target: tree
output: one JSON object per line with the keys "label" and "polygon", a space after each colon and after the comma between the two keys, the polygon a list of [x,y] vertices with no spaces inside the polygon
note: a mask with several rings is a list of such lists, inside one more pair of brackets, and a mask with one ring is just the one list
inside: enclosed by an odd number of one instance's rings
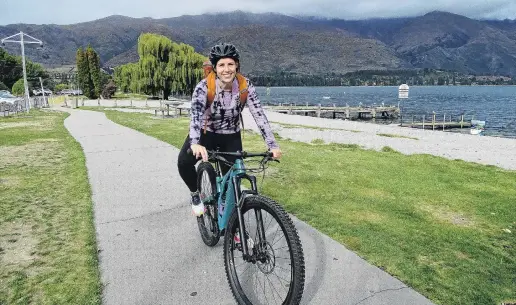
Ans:
{"label": "tree", "polygon": [[0,82],[4,83],[8,88],[12,88],[15,82],[19,80],[23,75],[21,60],[19,60],[14,56],[13,56],[8,53],[4,49],[0,48]]}
{"label": "tree", "polygon": [[98,54],[94,50],[90,45],[86,50],[85,55],[88,61],[90,78],[91,82],[89,83],[92,85],[90,98],[96,99],[100,94],[102,89],[101,87],[100,62]]}
{"label": "tree", "polygon": [[58,92],[63,91],[61,90],[69,89],[69,85],[67,84],[62,83],[55,86],[55,91]]}
{"label": "tree", "polygon": [[112,97],[115,93],[117,88],[113,80],[111,80],[104,88],[102,92],[102,94],[103,98],[107,99],[111,99]]}
{"label": "tree", "polygon": [[84,96],[91,97],[92,87],[90,84],[90,78],[88,58],[87,57],[82,49],[83,48],[79,48],[76,53],[76,65],[78,82],[79,86],[82,89]]}
{"label": "tree", "polygon": [[12,94],[18,96],[24,96],[24,90],[25,92],[24,86],[24,82],[23,77],[16,82],[15,83],[12,88]]}
{"label": "tree", "polygon": [[170,94],[191,94],[198,82],[202,79],[203,75],[202,64],[206,58],[200,54],[196,53],[193,47],[185,44],[178,44],[163,36],[154,34],[142,34],[138,40],[138,45],[139,61],[136,63],[131,63],[115,68],[115,81],[121,91],[137,93],[143,92],[148,94],[161,96],[166,100]]}
{"label": "tree", "polygon": [[0,90],[9,90],[9,86],[8,88],[4,83],[0,81]]}
{"label": "tree", "polygon": [[[23,77],[23,69],[21,57],[11,55],[3,49],[0,49],[0,81],[8,88],[12,88],[15,83],[21,78]],[[49,75],[42,66],[27,59],[26,64],[27,80],[29,88],[40,87],[40,82],[39,78],[41,77],[45,86],[48,86],[52,85]]]}
{"label": "tree", "polygon": [[101,91],[101,84],[102,80],[100,72],[100,62],[98,54],[94,50],[90,45],[84,50],[81,48],[79,48],[76,53],[76,62],[79,86],[80,86],[82,90],[84,95],[91,99],[95,99],[100,95]]}

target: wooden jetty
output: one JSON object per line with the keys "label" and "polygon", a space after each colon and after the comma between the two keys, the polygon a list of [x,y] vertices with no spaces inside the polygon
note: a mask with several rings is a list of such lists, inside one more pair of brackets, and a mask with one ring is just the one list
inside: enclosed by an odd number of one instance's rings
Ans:
{"label": "wooden jetty", "polygon": [[353,107],[321,106],[320,104],[316,106],[299,106],[291,105],[283,106],[285,105],[277,106],[264,106],[268,110],[282,113],[308,116],[325,117],[348,119],[374,119],[385,118],[385,119],[398,117],[399,113],[399,108],[395,106],[362,107]]}
{"label": "wooden jetty", "polygon": [[402,121],[400,126],[414,128],[424,129],[441,130],[459,128],[471,128],[473,123],[464,120],[464,115],[461,115],[459,121],[452,121],[451,115],[449,116],[450,120],[446,122],[446,115],[444,115],[442,121],[437,121],[435,113],[430,120],[426,120],[424,115],[421,121],[415,121],[412,115],[412,121],[408,123]]}

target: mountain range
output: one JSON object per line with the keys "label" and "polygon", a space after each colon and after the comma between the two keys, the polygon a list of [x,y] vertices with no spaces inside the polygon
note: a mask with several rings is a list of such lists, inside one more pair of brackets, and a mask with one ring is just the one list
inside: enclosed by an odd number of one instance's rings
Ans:
{"label": "mountain range", "polygon": [[[89,22],[67,25],[52,25],[14,24],[0,27],[0,37],[6,37],[22,31],[43,41],[46,45],[42,50],[28,45],[25,52],[30,59],[49,67],[74,64],[76,50],[89,44],[99,53],[102,65],[111,67],[139,60],[136,45],[140,34],[146,32],[162,34],[177,42],[182,42],[193,46],[198,53],[207,54],[212,45],[222,42],[230,42],[236,44],[242,54],[242,72],[257,75],[284,71],[302,74],[322,74],[333,73],[340,74],[360,70],[386,70],[424,68],[443,69],[469,74],[516,76],[516,20],[477,20],[450,13],[437,11],[414,17],[358,20],[346,20],[301,16],[290,16],[273,13],[256,14],[240,11],[228,13],[208,14],[161,19],[143,18],[133,18],[116,15]],[[12,54],[20,54],[19,46],[7,43],[5,47]]]}

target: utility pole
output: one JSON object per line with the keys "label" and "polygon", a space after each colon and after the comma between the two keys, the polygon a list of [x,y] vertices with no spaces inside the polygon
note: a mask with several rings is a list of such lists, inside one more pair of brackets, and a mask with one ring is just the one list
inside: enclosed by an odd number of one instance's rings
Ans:
{"label": "utility pole", "polygon": [[[43,48],[43,42],[25,33],[21,32],[20,33],[4,38],[1,41],[2,46],[4,46],[6,41],[7,42],[20,43],[21,47],[22,59],[23,70],[24,86],[24,91],[25,91],[24,95],[26,110],[26,112],[29,112],[30,106],[30,99],[29,95],[27,77],[26,73],[25,50],[24,46],[27,42],[27,44],[39,44]],[[24,40],[24,36],[28,37],[33,40]],[[14,40],[18,35],[20,40]]]}

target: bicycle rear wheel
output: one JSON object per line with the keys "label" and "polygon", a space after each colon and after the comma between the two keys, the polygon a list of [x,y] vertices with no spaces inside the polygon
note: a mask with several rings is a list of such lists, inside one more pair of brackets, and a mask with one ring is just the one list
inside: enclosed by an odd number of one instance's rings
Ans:
{"label": "bicycle rear wheel", "polygon": [[[275,201],[262,196],[257,195],[247,197],[242,208],[242,212],[245,225],[245,234],[250,254],[255,262],[248,262],[243,259],[242,244],[243,239],[239,231],[239,225],[236,208],[229,220],[224,239],[224,258],[226,275],[233,294],[238,304],[245,305],[275,304],[284,305],[290,305],[299,304],[303,293],[305,277],[305,267],[302,246],[296,229],[287,213]],[[260,226],[259,219],[262,218],[265,240],[261,240],[258,229]]]}
{"label": "bicycle rear wheel", "polygon": [[197,184],[200,198],[205,207],[205,213],[201,216],[197,218],[198,226],[203,242],[209,246],[215,246],[218,242],[220,238],[220,233],[218,225],[218,217],[216,191],[216,173],[211,163],[207,162],[201,162],[197,169]]}

